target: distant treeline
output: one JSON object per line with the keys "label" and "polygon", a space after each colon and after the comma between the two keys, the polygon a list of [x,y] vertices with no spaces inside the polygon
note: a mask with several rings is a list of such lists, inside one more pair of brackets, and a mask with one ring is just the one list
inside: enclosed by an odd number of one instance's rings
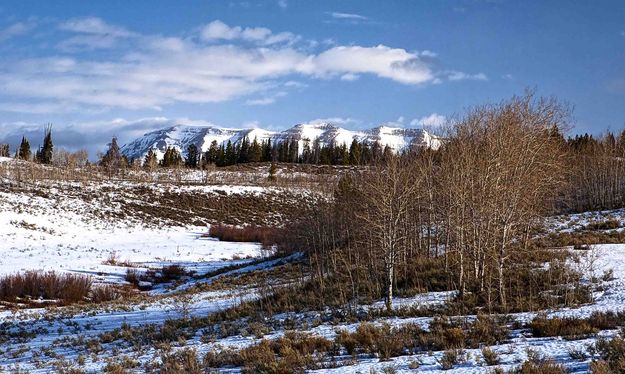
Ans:
{"label": "distant treeline", "polygon": [[219,145],[215,139],[206,151],[201,153],[195,144],[188,145],[184,159],[176,147],[168,147],[159,163],[155,149],[151,149],[143,160],[142,165],[149,168],[158,166],[169,167],[185,166],[191,168],[203,167],[210,164],[218,166],[226,166],[254,162],[275,162],[332,165],[369,165],[394,153],[389,146],[382,147],[378,141],[373,143],[353,141],[349,147],[344,143],[339,145],[332,143],[323,146],[318,140],[311,142],[304,139],[302,149],[296,139],[290,139],[272,143],[270,139],[259,142],[256,138],[252,141],[245,137],[239,142],[234,143],[229,140],[226,144]]}

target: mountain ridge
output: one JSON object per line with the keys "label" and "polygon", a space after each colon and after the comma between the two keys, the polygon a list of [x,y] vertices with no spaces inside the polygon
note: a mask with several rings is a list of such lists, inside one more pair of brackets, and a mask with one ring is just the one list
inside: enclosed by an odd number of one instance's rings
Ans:
{"label": "mountain ridge", "polygon": [[239,142],[246,137],[252,142],[255,137],[259,142],[269,140],[274,144],[286,141],[297,140],[301,152],[305,141],[313,142],[317,140],[321,146],[333,143],[338,145],[345,144],[349,146],[353,140],[372,144],[377,142],[383,147],[388,146],[397,153],[413,146],[422,146],[436,148],[440,145],[440,139],[423,129],[394,127],[384,125],[364,130],[350,130],[342,128],[330,122],[320,123],[301,123],[282,131],[274,131],[257,128],[245,128],[241,129],[221,127],[213,125],[189,125],[181,123],[148,132],[122,146],[122,153],[131,159],[139,159],[144,157],[150,149],[154,149],[160,160],[168,147],[175,147],[184,155],[189,145],[194,144],[203,152],[207,151],[213,141],[221,145],[230,141],[234,144]]}

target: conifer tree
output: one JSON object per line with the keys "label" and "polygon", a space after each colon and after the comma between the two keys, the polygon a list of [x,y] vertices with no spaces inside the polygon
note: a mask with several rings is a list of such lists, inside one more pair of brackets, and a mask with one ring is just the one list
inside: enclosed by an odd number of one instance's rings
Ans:
{"label": "conifer tree", "polygon": [[229,139],[226,146],[225,155],[225,164],[226,166],[235,164],[237,159],[237,156],[235,148]]}
{"label": "conifer tree", "polygon": [[115,172],[124,166],[124,162],[122,156],[116,137],[113,137],[106,153],[102,157],[99,163],[101,167],[102,166],[106,168],[111,172],[111,171]]}
{"label": "conifer tree", "polygon": [[183,162],[182,157],[179,152],[175,147],[168,147],[165,152],[163,159],[160,164],[164,167],[177,167],[181,166]]}
{"label": "conifer tree", "polygon": [[149,170],[153,170],[157,167],[158,163],[157,155],[156,154],[154,150],[155,149],[150,149],[146,155],[143,162],[143,166],[144,168]]}
{"label": "conifer tree", "polygon": [[273,149],[271,141],[269,138],[263,146],[263,152],[262,161],[272,161]]}
{"label": "conifer tree", "polygon": [[187,153],[185,161],[185,165],[190,168],[197,168],[199,155],[197,146],[194,144],[190,144],[187,148]]}
{"label": "conifer tree", "polygon": [[349,164],[354,165],[359,165],[361,162],[362,151],[361,150],[361,144],[355,139],[354,139],[351,144],[349,152]]}
{"label": "conifer tree", "polygon": [[246,135],[241,141],[239,146],[237,163],[245,163],[249,162],[249,152],[250,144],[248,139]]}
{"label": "conifer tree", "polygon": [[213,140],[210,145],[209,149],[206,151],[205,156],[205,162],[211,164],[217,164],[219,153],[220,148],[216,140]]}
{"label": "conifer tree", "polygon": [[23,136],[22,140],[19,147],[17,154],[17,158],[23,160],[30,160],[32,155],[30,145],[27,139]]}
{"label": "conifer tree", "polygon": [[261,161],[262,154],[262,150],[260,145],[258,142],[256,136],[250,146],[249,155],[249,161],[252,162],[257,162]]}
{"label": "conifer tree", "polygon": [[0,157],[10,157],[10,149],[9,144],[0,144]]}
{"label": "conifer tree", "polygon": [[53,146],[51,131],[51,124],[48,124],[44,130],[44,136],[43,145],[38,151],[36,157],[38,162],[45,164],[52,164]]}

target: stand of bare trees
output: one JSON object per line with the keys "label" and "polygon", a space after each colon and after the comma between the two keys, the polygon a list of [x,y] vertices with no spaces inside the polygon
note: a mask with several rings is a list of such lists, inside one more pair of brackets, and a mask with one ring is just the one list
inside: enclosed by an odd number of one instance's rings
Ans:
{"label": "stand of bare trees", "polygon": [[511,272],[523,254],[535,249],[530,243],[531,232],[540,222],[545,213],[552,210],[554,199],[561,194],[566,180],[567,152],[561,138],[553,135],[565,125],[569,114],[566,108],[554,100],[536,99],[529,94],[500,104],[476,108],[449,127],[446,142],[437,150],[418,150],[411,154],[387,159],[384,163],[346,178],[339,184],[333,203],[319,211],[319,215],[297,231],[298,246],[309,249],[314,273],[322,287],[337,287],[337,283],[323,284],[328,276],[342,284],[348,284],[352,295],[340,295],[348,301],[363,295],[384,295],[387,308],[391,309],[398,272],[403,272],[402,279],[420,276],[414,271],[416,264],[426,261],[445,270],[461,297],[469,291],[487,305],[506,309]]}
{"label": "stand of bare trees", "polygon": [[569,201],[571,210],[576,212],[588,210],[621,208],[625,206],[625,130],[617,137],[609,132],[603,136],[596,138],[588,135],[578,136],[568,141],[571,154]]}

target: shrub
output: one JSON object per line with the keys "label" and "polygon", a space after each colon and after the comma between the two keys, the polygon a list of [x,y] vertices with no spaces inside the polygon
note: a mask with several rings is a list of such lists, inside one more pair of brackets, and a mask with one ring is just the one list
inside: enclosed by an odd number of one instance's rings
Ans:
{"label": "shrub", "polygon": [[567,339],[581,339],[597,332],[599,330],[594,327],[585,319],[567,318],[547,318],[544,316],[540,316],[533,319],[529,325],[535,337],[544,337],[561,336]]}
{"label": "shrub", "polygon": [[263,226],[250,225],[250,226],[239,227],[217,224],[219,225],[211,225],[209,229],[209,236],[223,241],[242,242],[256,242],[260,243],[266,248],[278,243],[281,233],[281,229]]}
{"label": "shrub", "polygon": [[605,363],[613,371],[611,372],[620,373],[625,372],[625,340],[622,338],[617,336],[610,340],[600,339],[596,342],[595,347],[600,356]]}
{"label": "shrub", "polygon": [[192,349],[185,349],[162,357],[162,366],[160,370],[161,373],[174,374],[183,374],[187,373],[192,374],[200,374],[204,373],[201,366],[201,363],[198,359],[196,351]]}
{"label": "shrub", "polygon": [[110,285],[101,285],[103,286],[94,287],[91,292],[91,301],[97,303],[115,300],[121,296],[114,287]]}
{"label": "shrub", "polygon": [[484,361],[488,366],[497,365],[499,364],[499,355],[489,347],[484,347],[481,351]]}
{"label": "shrub", "polygon": [[462,351],[458,350],[448,350],[443,353],[443,355],[439,361],[440,366],[441,365],[442,370],[447,370],[452,369],[455,365],[459,363],[462,356]]}
{"label": "shrub", "polygon": [[18,299],[33,299],[58,300],[63,304],[79,302],[87,299],[92,285],[92,278],[82,275],[65,273],[59,274],[53,271],[48,272],[32,271],[28,271],[22,274],[18,274],[8,275],[0,278],[0,299],[7,301],[15,301]]}
{"label": "shrub", "polygon": [[182,266],[176,264],[172,264],[172,265],[165,266],[161,269],[162,279],[165,281],[170,281],[179,279],[182,277],[187,274],[185,270]]}
{"label": "shrub", "polygon": [[569,371],[563,365],[557,364],[551,360],[541,360],[543,361],[528,360],[523,363],[521,367],[513,369],[508,372],[511,374],[567,374]]}

